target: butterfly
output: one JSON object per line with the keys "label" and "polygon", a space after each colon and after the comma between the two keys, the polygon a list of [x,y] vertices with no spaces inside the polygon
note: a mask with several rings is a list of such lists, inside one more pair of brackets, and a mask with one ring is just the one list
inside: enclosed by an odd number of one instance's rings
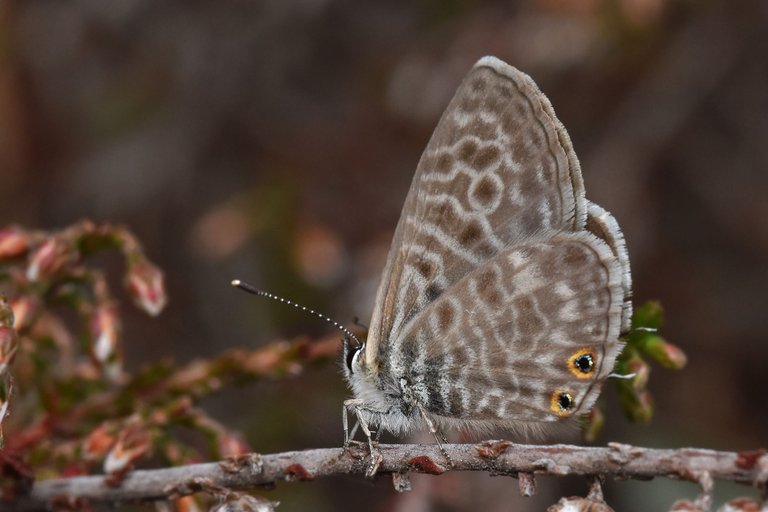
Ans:
{"label": "butterfly", "polygon": [[373,451],[372,429],[400,434],[425,427],[435,434],[448,427],[478,432],[532,426],[560,421],[591,410],[622,349],[621,335],[629,331],[632,312],[630,266],[623,235],[615,219],[602,208],[586,199],[580,166],[567,133],[547,99],[530,77],[495,57],[482,57],[468,73],[442,116],[418,164],[385,264],[366,341],[344,340],[344,374],[356,398],[345,401],[345,433],[348,411],[354,414]]}

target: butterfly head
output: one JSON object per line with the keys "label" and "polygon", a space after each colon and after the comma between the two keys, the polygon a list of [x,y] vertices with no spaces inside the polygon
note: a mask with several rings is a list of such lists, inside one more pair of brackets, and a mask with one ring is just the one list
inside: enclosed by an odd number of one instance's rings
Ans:
{"label": "butterfly head", "polygon": [[348,380],[354,373],[359,373],[362,367],[362,358],[365,352],[365,343],[345,335],[343,349],[344,372]]}

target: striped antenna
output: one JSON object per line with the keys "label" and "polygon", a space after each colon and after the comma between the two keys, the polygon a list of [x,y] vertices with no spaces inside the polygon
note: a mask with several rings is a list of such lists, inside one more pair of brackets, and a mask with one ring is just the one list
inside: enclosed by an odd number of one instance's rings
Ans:
{"label": "striped antenna", "polygon": [[358,347],[362,346],[362,343],[349,329],[327,316],[318,312],[289,300],[271,293],[257,288],[238,279],[231,280],[232,286],[257,296],[269,298],[289,305],[318,317],[333,325],[344,333],[348,337],[355,341]]}

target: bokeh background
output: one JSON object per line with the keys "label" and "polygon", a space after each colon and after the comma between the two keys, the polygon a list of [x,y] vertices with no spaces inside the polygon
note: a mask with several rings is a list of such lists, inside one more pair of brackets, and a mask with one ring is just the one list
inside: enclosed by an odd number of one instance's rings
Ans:
{"label": "bokeh background", "polygon": [[[144,243],[147,253],[165,270],[171,303],[163,315],[151,320],[125,307],[126,357],[130,368],[166,356],[183,362],[238,346],[253,347],[301,334],[323,336],[333,330],[318,320],[232,290],[228,281],[238,276],[351,324],[355,316],[367,323],[384,258],[420,152],[462,76],[481,55],[493,54],[530,74],[550,98],[582,161],[588,197],[615,213],[629,242],[637,302],[658,298],[668,311],[664,335],[687,351],[690,365],[681,373],[655,369],[651,380],[657,411],[651,425],[633,425],[612,411],[603,439],[656,447],[696,446],[732,450],[765,447],[768,422],[768,329],[768,4],[762,0],[540,0],[523,2],[320,0],[236,0],[216,2],[169,0],[1,0],[0,5],[0,223],[54,229],[84,218],[128,225]],[[282,511],[307,510],[542,510],[562,496],[587,492],[582,479],[540,479],[536,498],[520,499],[513,479],[455,474],[414,479],[414,492],[396,496],[387,478],[372,484],[352,477],[283,485],[267,495],[282,502]],[[294,378],[244,386],[209,398],[204,405],[221,422],[241,430],[255,451],[266,452],[341,445],[340,403],[348,395],[337,368],[328,364]],[[617,510],[664,510],[677,498],[696,496],[693,484],[659,481],[608,483],[607,497]],[[718,482],[717,501],[751,491]],[[605,393],[609,412],[617,408],[614,394]]]}

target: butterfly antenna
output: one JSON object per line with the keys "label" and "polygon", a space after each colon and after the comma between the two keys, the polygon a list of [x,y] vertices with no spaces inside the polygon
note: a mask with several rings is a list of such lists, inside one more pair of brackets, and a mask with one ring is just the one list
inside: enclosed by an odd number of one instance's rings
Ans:
{"label": "butterfly antenna", "polygon": [[327,316],[311,309],[279,296],[273,294],[255,287],[238,279],[234,279],[231,283],[234,287],[254,295],[264,297],[284,303],[311,314],[324,320],[333,325],[344,333],[348,337],[355,341],[358,347],[363,344],[349,329]]}
{"label": "butterfly antenna", "polygon": [[658,329],[653,327],[635,327],[631,329],[629,333],[633,334],[637,332],[654,333],[658,333]]}
{"label": "butterfly antenna", "polygon": [[633,379],[638,375],[635,373],[623,374],[611,373],[606,377],[609,378],[613,378],[619,380],[629,380]]}

